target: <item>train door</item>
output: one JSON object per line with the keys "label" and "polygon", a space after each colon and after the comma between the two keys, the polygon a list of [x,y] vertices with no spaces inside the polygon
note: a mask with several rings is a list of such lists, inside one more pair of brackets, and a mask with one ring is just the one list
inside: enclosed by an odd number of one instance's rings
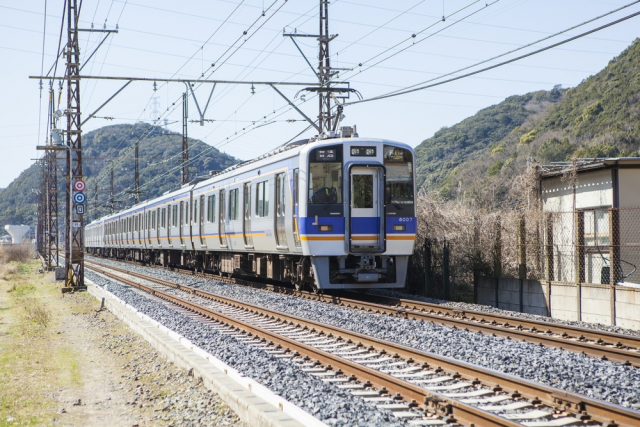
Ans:
{"label": "train door", "polygon": [[205,196],[201,194],[200,198],[199,207],[200,205],[198,224],[200,243],[201,245],[205,245],[205,233],[204,229],[205,219]]}
{"label": "train door", "polygon": [[157,208],[156,215],[157,220],[156,221],[156,236],[157,242],[160,246],[160,233],[161,225],[163,225],[161,221],[161,208]]}
{"label": "train door", "polygon": [[380,189],[380,182],[383,176],[381,168],[373,167],[359,167],[353,166],[350,172],[350,216],[349,239],[350,251],[359,252],[364,251],[379,252],[384,250],[384,234],[382,230],[382,212]]}
{"label": "train door", "polygon": [[167,245],[171,247],[171,238],[172,218],[172,210],[173,206],[171,205],[167,205],[167,216],[166,221],[167,221],[166,225],[167,235]]}
{"label": "train door", "polygon": [[285,207],[286,181],[284,172],[275,176],[275,187],[276,211],[275,218],[276,242],[278,247],[287,247],[287,243],[285,221]]}
{"label": "train door", "polygon": [[300,247],[301,243],[299,233],[298,217],[299,213],[298,207],[299,177],[299,169],[294,169],[293,171],[292,190],[293,188],[292,194],[293,200],[292,204],[293,208],[291,210],[293,229],[294,243],[296,247]]}
{"label": "train door", "polygon": [[225,190],[219,190],[219,213],[218,218],[219,218],[218,222],[219,226],[219,239],[221,247],[226,248],[228,245],[227,241],[227,237],[225,228],[226,212],[225,213],[226,207],[226,201]]}
{"label": "train door", "polygon": [[249,248],[253,248],[253,241],[251,231],[251,183],[245,183],[243,193],[243,204],[244,208],[243,223],[243,232],[245,247]]}

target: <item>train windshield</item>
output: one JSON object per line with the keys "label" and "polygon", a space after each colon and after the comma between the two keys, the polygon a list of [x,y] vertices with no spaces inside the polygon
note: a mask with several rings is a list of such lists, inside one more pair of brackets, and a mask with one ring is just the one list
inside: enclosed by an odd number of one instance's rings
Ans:
{"label": "train windshield", "polygon": [[342,152],[341,147],[322,147],[312,151],[310,155],[308,196],[310,204],[331,204],[342,203]]}
{"label": "train windshield", "polygon": [[413,170],[412,155],[411,151],[402,148],[384,145],[384,163],[386,170],[385,199],[387,204],[393,205],[397,208],[406,207],[413,210],[414,199],[413,180]]}

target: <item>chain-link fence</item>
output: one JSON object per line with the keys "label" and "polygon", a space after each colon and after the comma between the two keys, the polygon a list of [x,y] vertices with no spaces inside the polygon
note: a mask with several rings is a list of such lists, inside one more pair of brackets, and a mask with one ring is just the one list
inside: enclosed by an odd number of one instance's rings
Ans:
{"label": "chain-link fence", "polygon": [[475,210],[459,204],[439,202],[423,194],[418,200],[418,235],[407,282],[407,291],[432,297],[468,301],[473,300],[474,278],[478,276],[509,277],[570,283],[621,284],[632,286],[640,283],[640,213],[640,207],[582,209],[571,212],[543,212],[539,209],[520,211],[511,210],[489,211]]}
{"label": "chain-link fence", "polygon": [[572,212],[560,212],[546,213],[542,226],[544,230],[544,247],[537,250],[543,250],[543,273],[536,278],[558,282],[603,284],[640,284],[640,274],[637,269],[640,264],[640,206],[632,208],[605,208],[583,209]]}

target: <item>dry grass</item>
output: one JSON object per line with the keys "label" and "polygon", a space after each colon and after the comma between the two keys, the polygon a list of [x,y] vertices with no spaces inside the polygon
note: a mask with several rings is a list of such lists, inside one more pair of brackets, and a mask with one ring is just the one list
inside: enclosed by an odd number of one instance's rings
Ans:
{"label": "dry grass", "polygon": [[[525,220],[525,237],[527,244],[527,271],[529,277],[536,277],[541,271],[539,249],[542,236],[542,217],[533,193],[529,205],[511,209],[481,209],[456,201],[442,201],[432,194],[423,193],[418,196],[417,206],[418,230],[416,249],[411,266],[409,282],[414,289],[421,289],[424,282],[425,266],[423,260],[424,247],[427,241],[431,249],[432,259],[431,281],[436,290],[432,296],[442,297],[441,288],[443,270],[442,261],[442,250],[445,240],[449,245],[450,273],[453,298],[468,299],[472,292],[474,273],[490,276],[497,274],[495,259],[496,243],[499,235],[500,247],[499,267],[501,276],[517,277],[519,272],[518,255],[518,231],[521,218]],[[513,184],[522,195],[531,192],[529,184],[534,177],[523,177]]]}
{"label": "dry grass", "polygon": [[45,305],[38,300],[32,298],[28,298],[22,301],[24,305],[25,315],[26,320],[40,328],[47,328],[49,325],[52,317],[51,312]]}
{"label": "dry grass", "polygon": [[12,261],[22,263],[26,263],[34,258],[34,254],[33,245],[29,243],[23,243],[21,244],[17,244],[7,245],[3,246],[0,252],[0,258],[4,263],[8,263]]}

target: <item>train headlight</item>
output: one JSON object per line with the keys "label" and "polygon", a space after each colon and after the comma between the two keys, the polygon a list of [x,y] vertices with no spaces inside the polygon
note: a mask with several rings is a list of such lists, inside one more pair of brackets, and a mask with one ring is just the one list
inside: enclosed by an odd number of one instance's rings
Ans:
{"label": "train headlight", "polygon": [[395,224],[397,225],[393,225],[393,231],[406,231],[406,225],[402,224]]}
{"label": "train headlight", "polygon": [[332,225],[319,225],[319,231],[324,232],[328,232],[332,231],[333,228]]}

